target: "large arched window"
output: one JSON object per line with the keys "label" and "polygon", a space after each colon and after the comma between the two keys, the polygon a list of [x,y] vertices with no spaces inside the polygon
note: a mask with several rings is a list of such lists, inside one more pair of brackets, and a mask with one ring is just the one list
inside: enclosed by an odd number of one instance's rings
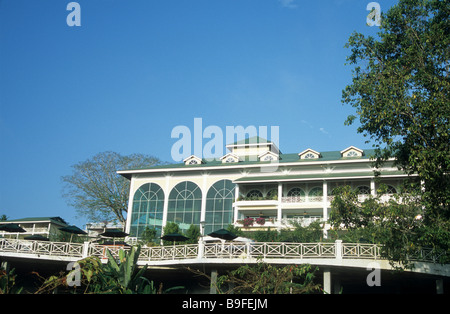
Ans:
{"label": "large arched window", "polygon": [[199,225],[200,219],[202,197],[202,193],[199,187],[194,183],[187,180],[176,185],[171,191],[169,195],[167,221],[177,223],[182,230],[187,230],[191,224]]}
{"label": "large arched window", "polygon": [[208,191],[206,203],[205,222],[205,235],[219,229],[225,228],[232,223],[233,217],[233,205],[235,186],[230,180],[221,180],[212,185]]}
{"label": "large arched window", "polygon": [[322,200],[323,192],[323,188],[321,187],[314,187],[309,191],[308,196],[309,202],[321,202]]}
{"label": "large arched window", "polygon": [[146,183],[139,188],[134,194],[130,229],[130,236],[135,237],[141,237],[146,227],[157,230],[157,236],[161,235],[164,201],[164,192],[158,184],[152,183]]}

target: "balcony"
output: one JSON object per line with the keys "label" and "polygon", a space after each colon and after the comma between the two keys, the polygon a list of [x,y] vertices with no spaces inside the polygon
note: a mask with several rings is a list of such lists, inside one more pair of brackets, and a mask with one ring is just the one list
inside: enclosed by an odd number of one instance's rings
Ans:
{"label": "balcony", "polygon": [[248,217],[244,219],[236,221],[235,226],[237,227],[244,228],[244,230],[253,231],[269,228],[293,228],[298,225],[305,227],[309,226],[313,222],[322,220],[322,216],[312,216],[308,217],[284,218],[279,220],[275,217]]}

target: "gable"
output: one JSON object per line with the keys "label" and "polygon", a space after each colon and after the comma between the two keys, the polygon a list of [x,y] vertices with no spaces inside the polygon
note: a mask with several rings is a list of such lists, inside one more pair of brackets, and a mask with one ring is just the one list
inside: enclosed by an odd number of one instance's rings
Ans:
{"label": "gable", "polygon": [[342,157],[350,157],[348,158],[357,157],[361,157],[364,155],[364,151],[360,149],[353,146],[351,146],[345,149],[340,152]]}
{"label": "gable", "polygon": [[309,148],[303,151],[298,154],[300,159],[316,159],[321,157],[320,153],[316,151]]}
{"label": "gable", "polygon": [[194,155],[191,155],[183,160],[184,164],[187,165],[194,165],[201,164],[203,163],[202,159]]}
{"label": "gable", "polygon": [[279,160],[279,155],[270,151],[268,151],[262,154],[258,155],[259,161],[264,162],[271,161],[275,161]]}

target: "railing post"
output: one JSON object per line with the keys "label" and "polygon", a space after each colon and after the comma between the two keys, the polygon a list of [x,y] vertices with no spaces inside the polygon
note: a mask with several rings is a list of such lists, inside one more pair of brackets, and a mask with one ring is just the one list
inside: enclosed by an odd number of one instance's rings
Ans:
{"label": "railing post", "polygon": [[199,241],[198,246],[198,254],[197,258],[200,259],[204,258],[204,252],[205,246],[203,241],[201,241],[203,240]]}
{"label": "railing post", "polygon": [[84,258],[88,257],[89,252],[89,248],[90,242],[85,241],[83,245],[82,257]]}
{"label": "railing post", "polygon": [[251,246],[250,242],[247,242],[246,245],[246,252],[247,258],[251,258]]}
{"label": "railing post", "polygon": [[343,256],[343,253],[342,240],[336,240],[335,243],[335,256],[337,260],[342,260]]}

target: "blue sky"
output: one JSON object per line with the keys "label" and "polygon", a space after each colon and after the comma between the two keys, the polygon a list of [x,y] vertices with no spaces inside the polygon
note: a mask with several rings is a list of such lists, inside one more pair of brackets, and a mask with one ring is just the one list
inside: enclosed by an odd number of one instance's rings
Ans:
{"label": "blue sky", "polygon": [[[344,64],[349,51],[343,47],[353,30],[374,36],[379,28],[366,26],[368,0],[321,0],[317,1],[277,0],[78,0],[81,10],[81,26],[69,27],[66,22],[68,0],[0,0],[0,215],[5,214],[11,219],[36,216],[60,216],[70,223],[83,226],[85,219],[76,217],[76,210],[68,206],[61,195],[61,176],[70,174],[72,165],[103,151],[115,151],[122,154],[141,153],[153,155],[165,161],[171,162],[171,147],[177,140],[170,137],[172,129],[181,124],[193,129],[194,118],[202,118],[203,126],[215,125],[225,130],[226,126],[279,126],[279,148],[285,153],[298,152],[310,147],[318,151],[340,150],[351,145],[370,149],[362,135],[356,133],[356,126],[344,126],[345,119],[354,109],[341,105],[341,91],[351,81],[351,67]],[[380,1],[381,11],[385,11],[397,1]]]}

